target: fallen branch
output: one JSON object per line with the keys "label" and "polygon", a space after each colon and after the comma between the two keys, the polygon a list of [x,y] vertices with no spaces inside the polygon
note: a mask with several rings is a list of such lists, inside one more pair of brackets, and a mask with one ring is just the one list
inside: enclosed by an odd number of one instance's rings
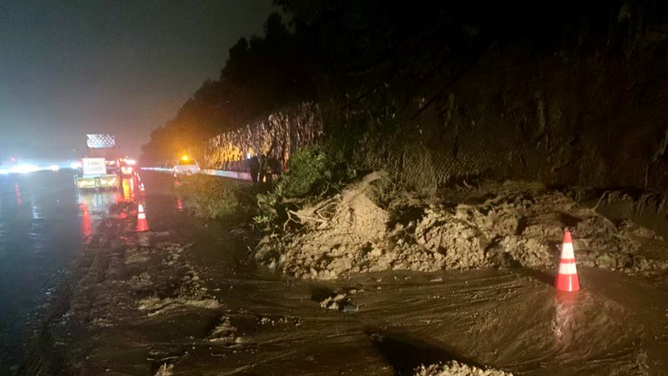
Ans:
{"label": "fallen branch", "polygon": [[287,212],[289,216],[293,215],[300,219],[304,219],[320,223],[328,223],[328,221],[303,214],[290,210],[287,211]]}
{"label": "fallen branch", "polygon": [[287,227],[290,222],[292,222],[296,224],[301,224],[301,222],[294,219],[292,216],[292,215],[296,213],[290,210],[287,210],[286,213],[288,217],[288,219],[284,222],[283,227],[283,231],[285,232],[287,231]]}
{"label": "fallen branch", "polygon": [[601,196],[598,201],[596,205],[593,208],[593,209],[595,212],[603,200],[608,194],[612,192],[613,191],[605,191]]}

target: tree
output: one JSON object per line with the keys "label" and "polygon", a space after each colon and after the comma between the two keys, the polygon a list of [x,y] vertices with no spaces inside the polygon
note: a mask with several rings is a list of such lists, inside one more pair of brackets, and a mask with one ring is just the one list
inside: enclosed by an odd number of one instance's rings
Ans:
{"label": "tree", "polygon": [[309,51],[303,49],[294,33],[291,33],[279,13],[272,13],[265,22],[263,37],[253,36],[249,39],[241,38],[229,50],[229,57],[217,80],[206,80],[193,95],[180,109],[174,119],[154,131],[149,142],[143,149],[147,160],[158,160],[162,158],[171,158],[181,150],[194,148],[215,135],[237,129],[253,119],[265,116],[285,106],[313,99],[315,92],[310,72],[313,63],[310,59]]}

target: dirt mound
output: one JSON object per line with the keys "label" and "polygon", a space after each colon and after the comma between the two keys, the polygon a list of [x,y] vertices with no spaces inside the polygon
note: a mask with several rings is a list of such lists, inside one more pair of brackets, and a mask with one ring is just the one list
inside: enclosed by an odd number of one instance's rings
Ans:
{"label": "dirt mound", "polygon": [[497,370],[489,369],[481,369],[473,366],[469,366],[456,361],[452,361],[445,364],[431,365],[426,367],[423,365],[415,371],[414,376],[512,376],[513,374]]}
{"label": "dirt mound", "polygon": [[582,265],[619,269],[632,272],[662,272],[668,269],[667,257],[649,258],[644,252],[648,244],[660,249],[660,254],[667,255],[665,242],[651,231],[626,221],[617,225],[594,211],[580,204],[564,192],[547,189],[543,184],[527,182],[485,182],[476,187],[453,187],[440,193],[438,199],[417,197],[406,192],[393,192],[389,201],[385,191],[383,203],[378,198],[378,185],[389,178],[383,173],[373,173],[332,198],[293,214],[305,225],[300,231],[288,233],[281,237],[266,237],[258,245],[256,257],[260,262],[300,278],[331,279],[352,273],[399,269],[425,271],[495,267],[553,267],[558,257],[558,247],[566,227],[573,229],[578,260]]}

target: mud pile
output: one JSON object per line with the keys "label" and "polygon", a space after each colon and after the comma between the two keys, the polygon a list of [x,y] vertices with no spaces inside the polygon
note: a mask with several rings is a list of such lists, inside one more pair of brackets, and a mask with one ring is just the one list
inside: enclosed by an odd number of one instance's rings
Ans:
{"label": "mud pile", "polygon": [[282,237],[266,237],[259,244],[256,257],[260,262],[300,278],[330,279],[354,273],[398,269],[424,271],[494,267],[521,267],[536,268],[553,267],[558,258],[558,250],[565,228],[572,228],[575,240],[576,255],[581,265],[618,269],[630,272],[656,273],[668,270],[668,248],[663,240],[651,231],[628,221],[615,224],[592,209],[577,202],[569,192],[549,189],[540,183],[522,182],[482,182],[476,186],[453,187],[440,192],[437,198],[420,197],[404,191],[395,191],[387,198],[387,192],[380,200],[377,187],[388,178],[383,173],[373,173],[335,197],[295,213],[305,227]]}
{"label": "mud pile", "polygon": [[426,367],[423,365],[415,370],[414,376],[512,376],[513,374],[497,370],[489,369],[482,369],[454,361],[452,361],[445,364],[431,365]]}

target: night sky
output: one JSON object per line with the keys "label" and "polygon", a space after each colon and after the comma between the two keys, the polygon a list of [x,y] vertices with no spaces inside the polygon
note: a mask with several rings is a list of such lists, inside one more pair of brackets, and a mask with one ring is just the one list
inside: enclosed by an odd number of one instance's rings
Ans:
{"label": "night sky", "polygon": [[228,56],[228,50],[239,38],[262,33],[263,22],[274,8],[271,0],[77,0],[0,0],[0,159],[13,155],[28,158],[66,158],[84,154],[85,133],[113,133],[124,152],[138,157],[141,145],[148,141],[151,130],[173,118],[179,108],[206,78],[216,79]]}

